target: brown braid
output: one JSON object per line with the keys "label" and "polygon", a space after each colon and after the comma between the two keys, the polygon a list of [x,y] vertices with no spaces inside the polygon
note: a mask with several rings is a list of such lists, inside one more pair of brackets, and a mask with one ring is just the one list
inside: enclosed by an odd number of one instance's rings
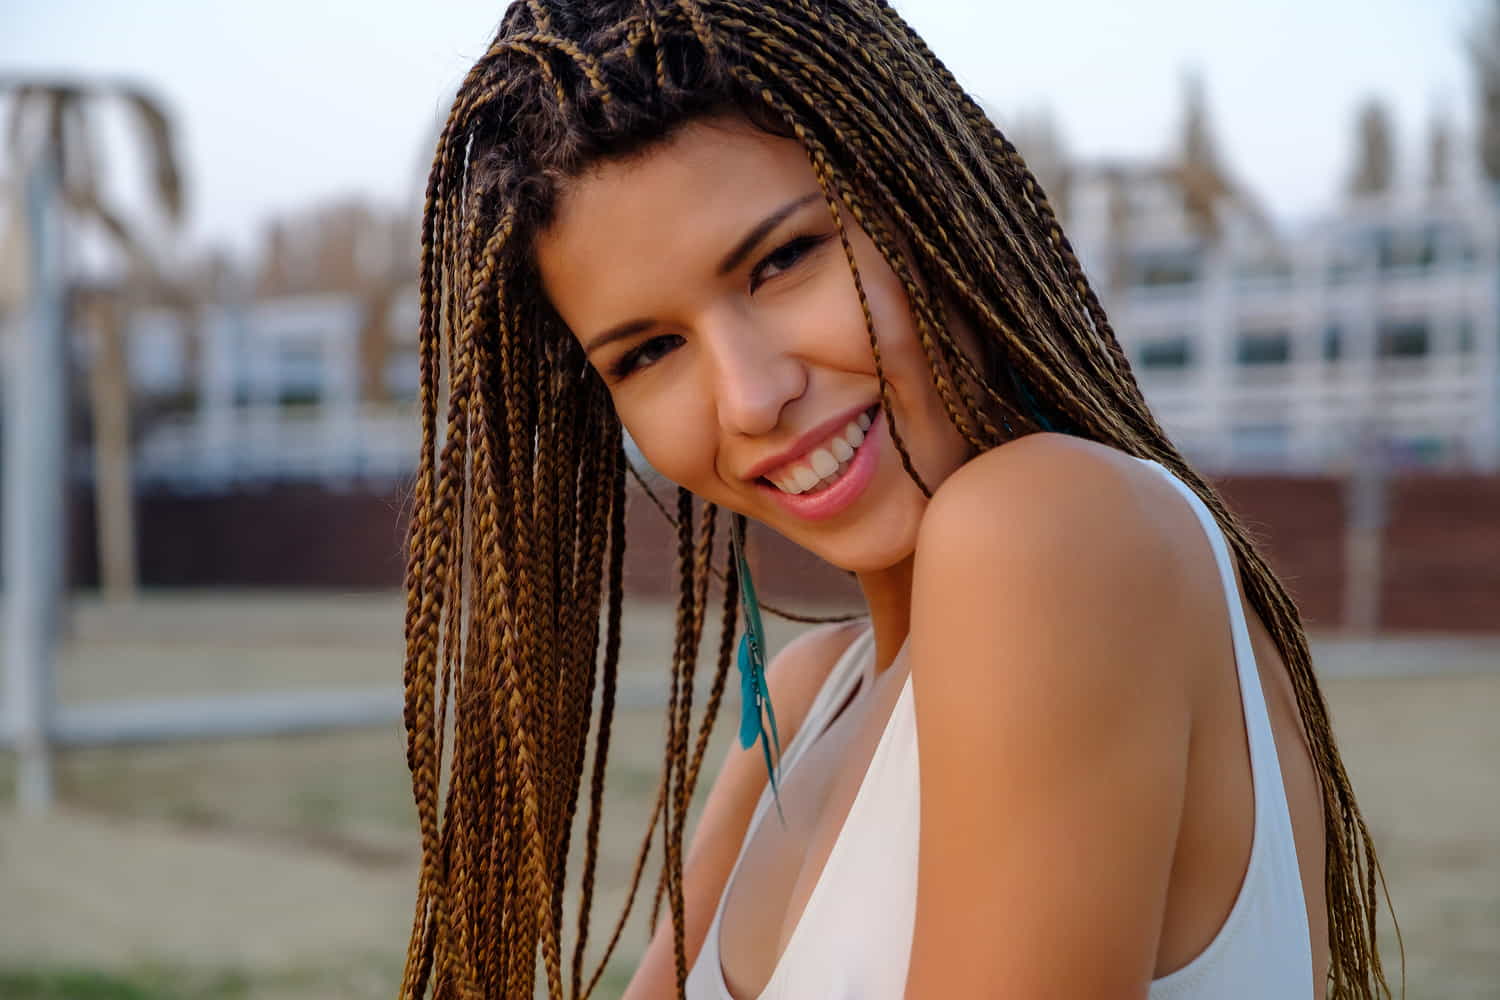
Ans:
{"label": "brown braid", "polygon": [[[1390,996],[1374,941],[1379,864],[1335,743],[1296,607],[1239,522],[1171,444],[1145,403],[1120,344],[1043,191],[1015,149],[914,32],[884,0],[516,0],[505,12],[499,33],[460,87],[437,146],[424,201],[420,279],[421,457],[414,489],[407,567],[405,725],[423,855],[402,997],[532,998],[540,967],[550,998],[591,995],[629,917],[660,830],[663,865],[654,893],[671,914],[677,995],[684,993],[682,849],[688,809],[727,683],[737,619],[735,566],[715,528],[720,512],[680,493],[675,514],[656,501],[676,527],[679,595],[667,710],[665,764],[623,909],[591,975],[585,969],[621,643],[627,456],[607,391],[542,293],[531,248],[552,220],[560,187],[595,163],[651,149],[693,118],[730,111],[804,146],[840,234],[861,302],[890,430],[908,472],[920,486],[892,413],[875,331],[846,230],[849,219],[867,233],[904,287],[937,393],[952,424],[979,451],[1048,425],[1166,465],[1207,503],[1234,550],[1246,594],[1287,662],[1324,801],[1331,998]],[[594,738],[575,940],[564,969],[564,886],[590,731]],[[724,580],[717,661],[707,702],[694,721],[694,676],[714,576]],[[975,329],[980,356],[970,357],[949,330],[954,315]]]}

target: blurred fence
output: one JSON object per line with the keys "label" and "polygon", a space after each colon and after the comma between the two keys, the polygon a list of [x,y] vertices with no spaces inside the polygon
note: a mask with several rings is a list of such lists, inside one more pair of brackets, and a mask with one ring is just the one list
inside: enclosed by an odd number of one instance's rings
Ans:
{"label": "blurred fence", "polygon": [[[1377,630],[1500,631],[1500,476],[1408,472],[1378,483],[1378,518],[1363,525],[1352,516],[1357,482],[1331,476],[1239,475],[1217,481],[1229,504],[1262,543],[1274,568],[1284,577],[1310,626],[1327,629],[1354,626]],[[214,586],[384,588],[400,586],[404,563],[404,532],[409,500],[403,488],[336,490],[307,486],[269,486],[255,492],[144,495],[138,505],[138,540],[143,584],[161,587]],[[751,533],[758,587],[769,600],[845,601],[856,593],[849,578],[775,535]],[[640,595],[668,595],[675,586],[672,531],[655,506],[637,493],[630,504],[626,585]],[[91,499],[78,493],[71,504],[71,577],[75,586],[92,586],[97,578]],[[1363,585],[1375,594],[1373,621],[1350,621],[1351,591]],[[1375,560],[1350,559],[1361,532],[1375,530]]]}

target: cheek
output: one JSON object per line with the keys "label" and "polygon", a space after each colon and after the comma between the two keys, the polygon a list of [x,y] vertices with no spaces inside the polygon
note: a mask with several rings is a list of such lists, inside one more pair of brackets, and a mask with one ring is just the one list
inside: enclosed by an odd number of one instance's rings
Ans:
{"label": "cheek", "polygon": [[[884,372],[893,389],[904,401],[907,408],[927,409],[937,400],[931,377],[930,366],[906,293],[899,280],[883,261],[879,261],[879,270],[866,280],[866,292],[878,334]],[[869,353],[867,334],[864,352]]]}
{"label": "cheek", "polygon": [[[851,237],[866,296],[879,338],[883,363],[891,378],[919,361],[925,371],[926,362],[906,291],[899,278],[864,231],[853,231]],[[856,304],[857,324],[863,329],[863,316]],[[868,354],[868,333],[864,337],[865,349]]]}
{"label": "cheek", "polygon": [[711,493],[715,475],[716,442],[713,422],[694,394],[683,394],[681,398],[666,402],[654,397],[648,400],[643,392],[640,400],[616,397],[616,410],[625,429],[651,468],[673,482],[702,496]]}

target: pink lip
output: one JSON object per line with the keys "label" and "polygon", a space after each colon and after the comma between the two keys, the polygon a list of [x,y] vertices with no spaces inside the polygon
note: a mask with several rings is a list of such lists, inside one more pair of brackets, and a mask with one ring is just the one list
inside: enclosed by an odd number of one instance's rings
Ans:
{"label": "pink lip", "polygon": [[865,437],[842,477],[824,489],[808,494],[789,494],[762,482],[756,482],[757,488],[763,491],[784,510],[805,520],[816,521],[831,518],[851,506],[863,493],[873,479],[879,463],[879,446],[884,435],[885,421],[884,411],[878,411],[866,433]]}
{"label": "pink lip", "polygon": [[755,464],[743,474],[743,479],[754,480],[766,476],[786,465],[804,458],[815,448],[826,441],[863,413],[870,409],[873,404],[867,401],[864,405],[852,409],[839,416],[830,419],[814,427],[802,435],[788,448]]}

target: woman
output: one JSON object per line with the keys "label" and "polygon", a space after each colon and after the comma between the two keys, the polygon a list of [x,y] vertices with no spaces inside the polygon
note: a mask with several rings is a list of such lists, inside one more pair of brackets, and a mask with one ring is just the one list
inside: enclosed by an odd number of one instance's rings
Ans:
{"label": "woman", "polygon": [[[679,490],[674,512],[681,582],[660,819],[669,919],[659,923],[627,997],[1367,997],[1388,991],[1373,942],[1375,858],[1328,724],[1295,608],[1243,531],[1159,429],[1044,195],[1012,147],[898,15],[878,0],[522,0],[462,86],[438,146],[424,214],[421,329],[423,441],[408,568],[407,725],[424,856],[404,995],[531,997],[539,965],[551,997],[587,992],[586,950],[620,637],[626,465],[621,429]],[[810,630],[761,669],[757,606],[742,551],[744,515],[858,578],[869,619]],[[728,674],[742,597],[742,740],[715,782],[684,858],[685,817]],[[598,693],[576,940],[562,951],[565,870]],[[710,593],[725,583],[713,693],[696,723],[690,698]],[[439,442],[437,408],[446,389],[446,433]]]}

